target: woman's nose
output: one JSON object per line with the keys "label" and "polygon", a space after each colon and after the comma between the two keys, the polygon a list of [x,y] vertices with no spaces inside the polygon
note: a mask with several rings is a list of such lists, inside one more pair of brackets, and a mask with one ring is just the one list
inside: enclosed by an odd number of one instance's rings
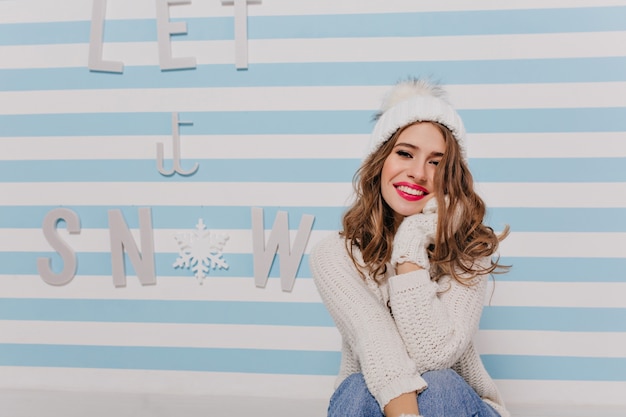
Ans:
{"label": "woman's nose", "polygon": [[417,182],[424,182],[426,179],[426,173],[425,164],[420,162],[416,162],[412,164],[411,165],[408,170],[408,176]]}

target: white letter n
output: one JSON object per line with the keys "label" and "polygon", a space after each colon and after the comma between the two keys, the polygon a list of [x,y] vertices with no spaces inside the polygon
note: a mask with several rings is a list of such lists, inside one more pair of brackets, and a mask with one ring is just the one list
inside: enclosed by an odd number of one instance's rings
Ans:
{"label": "white letter n", "polygon": [[134,239],[123,217],[122,212],[118,209],[113,209],[108,211],[109,219],[111,254],[113,282],[116,287],[121,287],[126,286],[126,278],[124,256],[124,250],[128,253],[129,258],[135,270],[137,277],[142,285],[152,285],[156,284],[156,280],[154,260],[154,240],[151,223],[151,212],[149,208],[139,208],[140,237],[143,252],[143,256],[139,251]]}

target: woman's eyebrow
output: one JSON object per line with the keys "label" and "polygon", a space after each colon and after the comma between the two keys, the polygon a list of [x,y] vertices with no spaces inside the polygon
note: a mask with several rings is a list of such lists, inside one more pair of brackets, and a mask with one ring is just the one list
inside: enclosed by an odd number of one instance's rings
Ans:
{"label": "woman's eyebrow", "polygon": [[[395,144],[394,148],[401,146],[407,147],[413,149],[419,149],[419,147],[409,143],[401,142]],[[442,152],[437,151],[433,151],[429,154],[432,156],[436,157],[440,157],[444,156],[444,153]]]}
{"label": "woman's eyebrow", "polygon": [[418,149],[418,147],[414,145],[409,143],[399,142],[395,144],[394,148],[400,146],[405,146],[414,149]]}

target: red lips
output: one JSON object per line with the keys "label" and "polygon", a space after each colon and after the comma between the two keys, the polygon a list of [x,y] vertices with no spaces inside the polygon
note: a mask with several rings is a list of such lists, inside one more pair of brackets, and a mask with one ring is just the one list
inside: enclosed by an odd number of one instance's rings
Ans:
{"label": "red lips", "polygon": [[426,196],[429,192],[425,188],[418,185],[406,182],[399,182],[393,184],[399,196],[408,201],[416,201],[420,200]]}

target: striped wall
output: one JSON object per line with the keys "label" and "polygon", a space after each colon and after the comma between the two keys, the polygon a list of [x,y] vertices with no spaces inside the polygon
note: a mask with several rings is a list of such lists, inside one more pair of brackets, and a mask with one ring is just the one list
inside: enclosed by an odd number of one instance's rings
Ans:
{"label": "striped wall", "polygon": [[[510,404],[558,403],[626,406],[626,171],[626,2],[609,0],[405,1],[266,0],[248,6],[248,69],[235,69],[233,6],[199,0],[170,8],[171,19],[187,23],[187,34],[171,37],[173,57],[196,57],[195,69],[163,71],[159,68],[155,1],[107,0],[103,59],[124,62],[123,74],[88,71],[92,1],[77,0],[59,2],[3,0],[0,9],[0,387],[319,398],[329,397],[339,361],[339,337],[315,290],[308,265],[309,248],[336,228],[351,191],[350,182],[372,130],[371,117],[387,87],[406,75],[430,76],[445,83],[469,130],[468,153],[480,192],[490,207],[487,221],[498,231],[507,223],[513,231],[500,250],[504,262],[514,265],[510,273],[496,278],[494,294],[487,300],[477,342],[487,367]],[[281,291],[277,258],[265,289],[254,286],[251,210],[263,207],[267,235],[279,210],[288,212],[292,239],[304,214],[316,217],[292,293]],[[150,208],[154,242],[157,285],[141,285],[128,258],[126,287],[113,286],[108,212],[120,210],[139,243],[139,208]],[[186,269],[172,267],[179,253],[174,235],[193,231],[200,218],[211,232],[228,234],[223,256],[230,268],[210,270],[202,284]],[[37,258],[49,257],[57,271],[63,262],[42,234],[42,222],[51,209],[68,208],[80,217],[81,233],[68,235],[61,221],[58,232],[77,255],[77,275],[63,286],[48,285],[37,273]],[[166,164],[172,164],[172,114],[189,123],[179,126],[183,170],[199,164],[195,174],[162,176],[156,168],[156,144],[164,143]]]}

